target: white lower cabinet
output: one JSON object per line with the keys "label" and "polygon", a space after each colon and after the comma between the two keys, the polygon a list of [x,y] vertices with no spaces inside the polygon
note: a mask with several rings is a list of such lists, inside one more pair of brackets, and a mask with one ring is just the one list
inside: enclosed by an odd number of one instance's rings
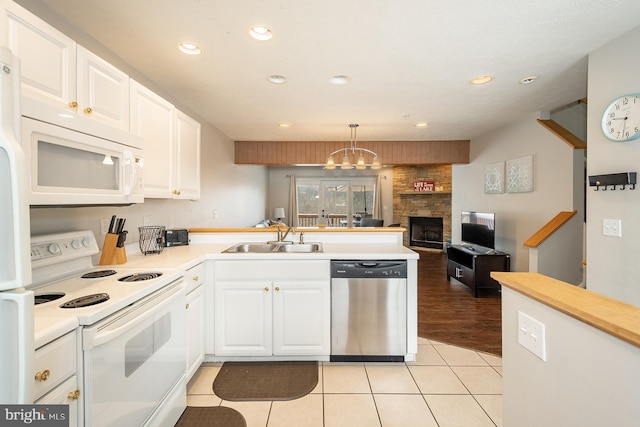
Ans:
{"label": "white lower cabinet", "polygon": [[77,377],[74,375],[34,403],[43,405],[50,404],[60,404],[69,405],[69,410],[68,427],[78,427],[78,402],[80,395],[80,390],[79,392]]}
{"label": "white lower cabinet", "polygon": [[188,288],[186,298],[186,322],[187,328],[186,335],[187,353],[186,357],[187,363],[186,373],[188,381],[195,373],[204,360],[205,351],[204,348],[204,320],[205,270],[204,263],[200,264],[187,270],[185,275],[185,279],[188,284]]}
{"label": "white lower cabinet", "polygon": [[330,294],[329,263],[324,261],[287,261],[219,261],[215,265],[214,309],[215,356],[292,356],[296,355],[315,356],[328,355],[330,350]]}
{"label": "white lower cabinet", "polygon": [[46,344],[35,351],[33,381],[34,399],[36,404],[69,404],[69,426],[74,427],[78,425],[78,415],[79,407],[78,400],[83,397],[78,386],[76,356],[77,331],[73,331]]}

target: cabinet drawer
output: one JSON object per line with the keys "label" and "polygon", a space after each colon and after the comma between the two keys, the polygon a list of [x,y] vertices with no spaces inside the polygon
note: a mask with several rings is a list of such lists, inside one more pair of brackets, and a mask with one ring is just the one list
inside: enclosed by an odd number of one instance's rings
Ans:
{"label": "cabinet drawer", "polygon": [[64,336],[55,340],[36,350],[35,355],[33,378],[34,401],[36,400],[54,388],[59,384],[71,376],[76,372],[76,335],[74,331]]}
{"label": "cabinet drawer", "polygon": [[199,286],[204,283],[205,279],[205,263],[201,263],[187,270],[184,278],[187,285],[187,289],[186,292],[188,293]]}
{"label": "cabinet drawer", "polygon": [[328,260],[289,260],[257,260],[217,261],[215,265],[215,280],[299,280],[329,280],[330,274],[330,265]]}

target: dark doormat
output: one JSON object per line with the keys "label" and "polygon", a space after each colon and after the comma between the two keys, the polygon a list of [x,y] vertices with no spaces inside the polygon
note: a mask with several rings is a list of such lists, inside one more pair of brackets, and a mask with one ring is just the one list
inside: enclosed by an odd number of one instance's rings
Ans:
{"label": "dark doormat", "polygon": [[213,392],[223,400],[233,401],[290,400],[299,398],[311,392],[318,383],[318,366],[316,361],[284,361],[282,362],[225,362],[221,368],[213,383]]}
{"label": "dark doormat", "polygon": [[213,407],[187,407],[174,427],[248,427],[244,418],[238,411],[231,408],[219,406]]}

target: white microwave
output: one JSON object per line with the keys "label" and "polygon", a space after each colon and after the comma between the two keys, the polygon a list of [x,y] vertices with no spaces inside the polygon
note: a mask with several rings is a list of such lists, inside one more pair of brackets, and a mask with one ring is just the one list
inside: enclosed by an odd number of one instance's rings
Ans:
{"label": "white microwave", "polygon": [[144,202],[143,185],[143,153],[140,148],[134,147],[135,143],[126,144],[131,137],[134,142],[135,136],[124,133],[117,141],[106,139],[68,128],[23,116],[21,122],[21,144],[30,165],[30,206],[72,205],[78,206],[101,205],[126,205]]}

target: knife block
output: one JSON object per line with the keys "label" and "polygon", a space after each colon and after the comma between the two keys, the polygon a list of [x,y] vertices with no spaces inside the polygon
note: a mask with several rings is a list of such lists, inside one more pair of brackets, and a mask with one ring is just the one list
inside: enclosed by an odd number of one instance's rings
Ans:
{"label": "knife block", "polygon": [[123,264],[127,262],[126,252],[124,247],[117,247],[117,243],[119,235],[112,233],[106,233],[100,260],[99,265]]}

